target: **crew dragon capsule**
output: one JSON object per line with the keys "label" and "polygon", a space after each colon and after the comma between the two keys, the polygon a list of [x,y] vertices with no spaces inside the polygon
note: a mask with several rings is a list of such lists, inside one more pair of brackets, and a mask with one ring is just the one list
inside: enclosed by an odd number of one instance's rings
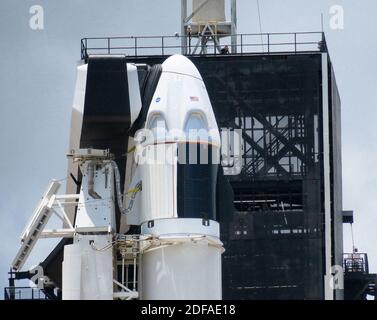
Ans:
{"label": "crew dragon capsule", "polygon": [[[202,77],[192,62],[184,56],[174,55],[166,60],[162,65],[162,73],[151,102],[145,125],[146,132],[141,131],[138,141],[143,141],[137,151],[136,158],[144,156],[139,167],[140,175],[134,179],[132,187],[141,179],[143,187],[140,196],[140,203],[129,216],[129,224],[141,224],[141,234],[150,234],[164,240],[161,246],[143,254],[141,266],[142,282],[142,298],[150,299],[221,299],[221,259],[222,245],[219,239],[219,225],[216,221],[216,183],[219,161],[220,135],[212,108]],[[171,244],[165,247],[164,242]]]}
{"label": "crew dragon capsule", "polygon": [[[78,69],[72,114],[66,195],[57,194],[60,184],[57,180],[51,183],[21,236],[22,244],[12,264],[14,272],[20,271],[38,239],[46,237],[64,238],[40,266],[43,271],[43,285],[60,290],[64,299],[221,299],[221,255],[223,251],[218,220],[218,197],[219,179],[224,183],[222,168],[220,164],[220,134],[205,84],[195,65],[186,56],[172,55],[160,65],[151,66],[129,63],[125,56],[91,56]],[[46,224],[59,209],[64,222],[63,229],[47,231]]]}

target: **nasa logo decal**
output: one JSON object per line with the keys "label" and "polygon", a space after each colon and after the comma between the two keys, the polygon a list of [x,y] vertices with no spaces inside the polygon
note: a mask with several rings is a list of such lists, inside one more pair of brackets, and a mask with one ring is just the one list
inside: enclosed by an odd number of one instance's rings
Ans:
{"label": "nasa logo decal", "polygon": [[159,97],[157,97],[155,101],[156,103],[160,102],[161,98]]}

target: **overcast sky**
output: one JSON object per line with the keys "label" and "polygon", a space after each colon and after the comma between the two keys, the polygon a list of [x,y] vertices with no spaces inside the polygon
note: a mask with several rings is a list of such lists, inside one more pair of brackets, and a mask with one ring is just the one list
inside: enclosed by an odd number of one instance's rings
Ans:
{"label": "overcast sky", "polygon": [[[180,29],[180,0],[175,0],[0,0],[0,173],[0,287],[6,286],[9,266],[19,246],[19,236],[51,178],[63,178],[66,174],[66,155],[68,148],[70,119],[77,62],[80,58],[80,38],[92,36],[172,35]],[[377,272],[377,168],[377,83],[376,79],[377,69],[377,0],[260,0],[262,32],[321,31],[321,13],[324,13],[324,27],[342,101],[343,189],[344,209],[355,210],[354,234],[356,246],[369,254],[371,272]],[[260,31],[256,0],[238,0],[238,33],[254,33]],[[341,5],[344,10],[344,30],[334,30],[329,27],[330,9],[334,5]],[[28,12],[33,5],[41,5],[44,9],[44,30],[31,30],[29,23],[32,15]],[[27,266],[43,261],[51,243],[40,243]],[[350,227],[345,225],[344,251],[351,251]]]}

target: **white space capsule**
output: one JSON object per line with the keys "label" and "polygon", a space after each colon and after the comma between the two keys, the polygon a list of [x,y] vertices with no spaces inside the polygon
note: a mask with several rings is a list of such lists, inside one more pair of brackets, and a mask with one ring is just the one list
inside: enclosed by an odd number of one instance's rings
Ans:
{"label": "white space capsule", "polygon": [[[162,72],[147,115],[145,127],[137,136],[137,140],[141,142],[137,149],[138,172],[134,184],[140,179],[142,183],[142,190],[137,211],[130,214],[129,223],[141,225],[141,234],[150,234],[158,239],[155,246],[143,252],[140,271],[141,287],[141,299],[221,299],[221,254],[223,250],[219,235],[219,224],[216,220],[216,184],[219,161],[220,137],[212,107],[202,78],[194,64],[184,56],[173,55],[162,64]],[[137,222],[131,223],[136,218]]]}

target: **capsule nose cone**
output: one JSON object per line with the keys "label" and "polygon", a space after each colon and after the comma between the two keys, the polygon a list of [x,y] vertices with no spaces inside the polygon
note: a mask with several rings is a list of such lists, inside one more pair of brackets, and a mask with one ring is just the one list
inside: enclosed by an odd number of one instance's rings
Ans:
{"label": "capsule nose cone", "polygon": [[194,64],[186,57],[182,55],[177,54],[171,56],[163,62],[162,67],[162,72],[168,72],[182,74],[194,77],[199,79],[202,80],[202,78],[198,70]]}

